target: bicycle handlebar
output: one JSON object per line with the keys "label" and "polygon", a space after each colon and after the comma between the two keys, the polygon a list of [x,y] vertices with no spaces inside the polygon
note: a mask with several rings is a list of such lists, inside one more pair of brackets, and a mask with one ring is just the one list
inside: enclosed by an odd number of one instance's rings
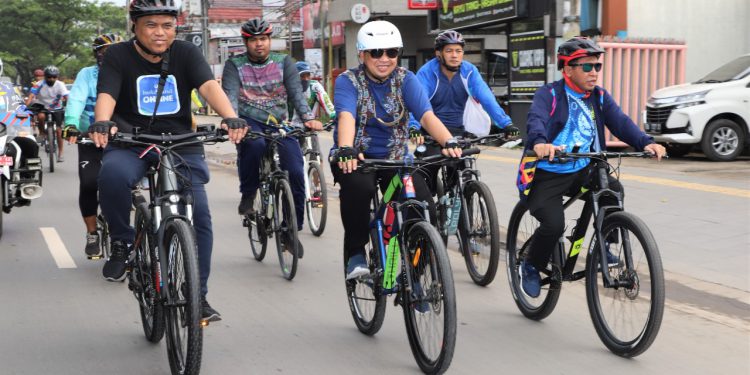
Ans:
{"label": "bicycle handlebar", "polygon": [[394,160],[390,159],[366,159],[359,161],[361,167],[368,168],[373,168],[377,169],[379,167],[391,168],[396,167],[419,167],[428,164],[432,164],[437,162],[453,160],[457,160],[463,157],[479,154],[481,150],[477,148],[470,148],[463,151],[461,157],[457,158],[454,158],[440,154],[438,155],[433,155],[422,158]]}
{"label": "bicycle handlebar", "polygon": [[[635,152],[611,152],[607,151],[593,152],[584,152],[586,153],[575,152],[555,151],[555,155],[552,163],[565,163],[570,161],[566,159],[594,158],[603,160],[610,157],[615,158],[628,157],[651,158],[655,157],[656,155],[647,151]],[[534,157],[538,155],[532,150],[525,150],[524,155],[528,157]]]}
{"label": "bicycle handlebar", "polygon": [[[501,140],[505,138],[504,134],[492,134],[484,136],[471,138],[467,138],[462,136],[455,137],[458,143],[461,148],[465,148],[470,147],[474,145],[480,145],[488,143],[497,140]],[[425,144],[435,144],[439,145],[437,141],[432,137],[428,135],[425,135]]]}

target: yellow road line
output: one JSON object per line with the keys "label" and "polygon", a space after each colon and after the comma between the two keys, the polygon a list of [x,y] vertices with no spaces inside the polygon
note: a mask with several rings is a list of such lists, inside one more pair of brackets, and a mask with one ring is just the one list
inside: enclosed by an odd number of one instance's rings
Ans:
{"label": "yellow road line", "polygon": [[[679,181],[662,178],[625,174],[621,174],[620,177],[621,180],[635,181],[650,184],[674,187],[691,190],[707,192],[735,196],[745,198],[750,198],[750,190],[712,185]],[[501,157],[484,154],[477,156],[481,159],[486,159],[513,164],[518,164],[520,159],[516,158]]]}

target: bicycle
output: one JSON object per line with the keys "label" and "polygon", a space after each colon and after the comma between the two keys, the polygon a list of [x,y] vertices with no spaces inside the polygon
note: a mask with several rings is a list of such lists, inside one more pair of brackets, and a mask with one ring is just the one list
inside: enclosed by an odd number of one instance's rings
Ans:
{"label": "bicycle", "polygon": [[[583,186],[579,192],[563,203],[566,209],[588,192],[581,214],[568,239],[572,244],[566,253],[563,237],[553,251],[549,266],[540,270],[542,291],[538,298],[533,298],[522,292],[519,265],[533,239],[533,233],[540,224],[529,213],[524,203],[520,202],[514,208],[509,224],[507,243],[507,271],[510,288],[517,306],[525,317],[535,320],[544,319],[553,311],[558,299],[563,281],[574,281],[585,278],[587,304],[594,327],[600,339],[609,350],[622,357],[634,357],[648,349],[658,334],[662,320],[664,308],[664,282],[662,264],[657,245],[650,230],[641,219],[623,209],[623,195],[610,189],[608,176],[611,171],[619,180],[619,168],[623,157],[653,157],[649,152],[595,152],[591,153],[561,153],[556,156],[557,163],[579,158],[591,158],[592,168],[591,182]],[[587,251],[585,270],[573,272],[584,241],[588,225],[592,218],[594,232]],[[600,205],[600,199],[605,196],[615,197],[618,205]],[[609,251],[617,260],[617,264],[611,265],[607,255]],[[617,167],[608,163],[607,158],[618,158]],[[536,157],[531,150],[526,156],[532,159]],[[630,313],[640,313],[639,317],[631,317]],[[627,305],[617,310],[619,302]]]}
{"label": "bicycle", "polygon": [[[437,198],[437,228],[446,247],[450,236],[456,236],[459,247],[459,252],[463,255],[469,275],[475,284],[482,286],[488,285],[494,280],[499,262],[500,244],[500,229],[496,206],[490,188],[480,180],[481,175],[476,166],[476,157],[463,155],[459,160],[445,159],[440,165],[440,176],[437,180],[436,192]],[[489,143],[504,138],[504,133],[479,137],[465,138],[458,136],[457,140],[462,148]],[[429,140],[425,144],[433,143],[435,141]]]}
{"label": "bicycle", "polygon": [[[366,159],[357,167],[365,171],[389,170],[395,172],[381,198],[377,192],[372,196],[370,218],[370,240],[365,249],[365,255],[370,273],[345,282],[351,314],[359,331],[367,335],[373,335],[379,331],[384,321],[387,295],[396,295],[393,305],[402,305],[406,329],[412,353],[422,371],[429,374],[438,374],[447,370],[452,360],[456,337],[456,305],[454,283],[447,251],[438,231],[431,225],[427,203],[416,200],[411,178],[413,172],[432,163],[439,163],[446,156],[434,155],[422,159],[388,160]],[[407,210],[419,213],[418,217],[406,219],[403,213]],[[401,193],[402,203],[395,199],[396,188],[404,186]],[[477,148],[463,151],[469,155],[478,152]]]}
{"label": "bicycle", "polygon": [[40,104],[35,104],[28,107],[28,108],[34,115],[45,114],[44,129],[40,130],[46,135],[41,138],[41,145],[45,152],[47,153],[49,162],[49,172],[54,174],[55,166],[55,161],[59,158],[58,153],[59,152],[57,134],[57,124],[54,117],[56,113],[64,113],[65,109],[53,110],[49,110],[45,108]]}
{"label": "bicycle", "polygon": [[252,253],[257,261],[262,261],[266,253],[268,237],[275,237],[280,266],[283,277],[288,280],[292,280],[296,274],[298,261],[297,222],[294,201],[287,171],[281,169],[278,151],[278,147],[281,140],[288,137],[295,137],[307,132],[302,128],[297,127],[290,130],[281,127],[276,131],[269,130],[262,132],[248,131],[246,138],[264,138],[268,142],[261,162],[260,173],[260,185],[254,201],[252,212],[243,216],[243,226],[248,228],[248,234],[250,241]]}
{"label": "bicycle", "polygon": [[[305,207],[308,226],[313,235],[317,236],[321,236],[325,228],[327,217],[327,189],[325,177],[323,173],[321,153],[317,135],[317,132],[306,132],[300,138],[300,143],[302,147],[302,152],[307,170],[305,177]],[[328,132],[332,127],[334,122],[330,122],[324,126],[323,130]]]}
{"label": "bicycle", "polygon": [[200,290],[200,281],[195,233],[192,224],[192,196],[182,188],[189,187],[190,178],[177,169],[180,157],[173,148],[200,143],[226,141],[225,133],[213,129],[186,134],[178,135],[167,134],[157,135],[118,133],[112,137],[111,143],[157,149],[160,156],[157,165],[151,164],[145,174],[149,183],[148,195],[141,189],[134,189],[133,194],[133,203],[135,207],[135,239],[127,273],[128,286],[138,301],[144,334],[150,342],[160,342],[166,331],[168,357],[172,374],[197,374],[200,370],[202,351],[202,328],[209,323],[201,319]]}

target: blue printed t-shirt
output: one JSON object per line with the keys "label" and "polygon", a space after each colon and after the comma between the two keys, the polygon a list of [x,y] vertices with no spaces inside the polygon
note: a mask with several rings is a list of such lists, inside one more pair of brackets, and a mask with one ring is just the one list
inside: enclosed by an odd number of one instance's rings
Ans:
{"label": "blue printed t-shirt", "polygon": [[[598,144],[595,116],[593,108],[594,102],[594,94],[585,99],[583,93],[578,93],[565,86],[569,109],[569,114],[567,122],[564,128],[557,136],[552,143],[556,146],[565,145],[567,151],[572,151],[575,146],[579,146],[579,152],[590,152],[593,143]],[[558,163],[550,163],[545,159],[539,161],[537,167],[549,172],[560,173],[573,173],[581,170],[589,164],[589,159],[576,159],[572,162],[562,164]]]}
{"label": "blue printed t-shirt", "polygon": [[458,72],[454,75],[453,79],[449,80],[442,71],[438,75],[439,81],[437,85],[437,89],[430,101],[436,115],[447,127],[461,129],[464,127],[463,120],[463,116],[468,95],[460,76]]}
{"label": "blue printed t-shirt", "polygon": [[[370,139],[367,148],[363,153],[369,158],[385,158],[391,149],[397,147],[406,147],[406,144],[394,144],[393,135],[393,127],[384,126],[374,118],[369,118],[366,124],[364,131]],[[408,112],[412,113],[419,122],[425,113],[432,110],[431,106],[423,88],[412,72],[407,71],[401,88],[402,98]],[[349,112],[354,118],[359,128],[360,117],[357,111],[357,104],[358,94],[354,85],[347,75],[343,74],[337,77],[335,85],[334,104],[336,113]],[[378,83],[367,77],[366,80],[371,94],[375,103],[377,117],[386,122],[394,120],[392,114],[399,105],[396,98],[391,96],[391,78],[382,83]],[[334,133],[334,147],[337,147],[338,134],[336,129]],[[409,114],[405,113],[407,120]]]}

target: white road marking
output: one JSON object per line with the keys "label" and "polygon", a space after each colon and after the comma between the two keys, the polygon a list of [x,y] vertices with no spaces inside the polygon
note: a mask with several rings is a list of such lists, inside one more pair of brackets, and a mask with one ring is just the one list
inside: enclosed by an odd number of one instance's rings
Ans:
{"label": "white road marking", "polygon": [[65,246],[57,231],[52,227],[39,227],[40,230],[48,247],[50,252],[59,268],[78,268]]}

